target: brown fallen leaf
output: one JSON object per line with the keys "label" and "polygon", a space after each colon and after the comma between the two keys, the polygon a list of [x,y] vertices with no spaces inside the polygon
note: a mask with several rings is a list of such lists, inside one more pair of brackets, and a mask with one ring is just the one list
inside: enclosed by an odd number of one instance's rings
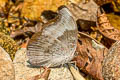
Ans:
{"label": "brown fallen leaf", "polygon": [[111,25],[111,24],[107,16],[103,10],[101,8],[101,12],[100,9],[98,9],[97,20],[97,28],[100,33],[105,37],[107,38],[107,39],[106,43],[108,41],[113,42],[108,44],[110,44],[114,43],[116,41],[120,40],[120,31]]}
{"label": "brown fallen leaf", "polygon": [[31,20],[37,20],[41,21],[40,14],[41,16],[41,14],[44,10],[48,10],[57,11],[57,8],[61,6],[61,5],[65,5],[69,2],[66,0],[34,0],[36,1],[30,0],[24,0],[24,4],[23,5],[21,14],[22,16]]}
{"label": "brown fallen leaf", "polygon": [[67,6],[73,15],[73,18],[76,20],[80,19],[84,20],[93,21],[95,22],[96,20],[96,16],[97,12],[96,14],[98,7],[98,5],[93,1],[95,0],[91,0],[86,3],[84,2],[88,0],[81,0],[81,2],[76,4],[74,3],[69,4],[71,5],[67,5]]}
{"label": "brown fallen leaf", "polygon": [[31,27],[25,27],[22,29],[16,30],[12,32],[11,31],[10,37],[14,38],[21,35],[28,35],[25,33],[29,32],[33,33],[40,32],[42,29],[42,23],[37,23],[35,26]]}
{"label": "brown fallen leaf", "polygon": [[102,73],[102,67],[101,62],[102,64],[103,59],[107,52],[107,48],[105,47],[94,39],[87,35],[81,32],[80,32],[79,36],[80,35],[78,44],[77,49],[76,51],[78,52],[78,56],[77,56],[72,60],[76,61],[77,65],[81,70],[90,75],[94,78],[98,80],[103,80]]}

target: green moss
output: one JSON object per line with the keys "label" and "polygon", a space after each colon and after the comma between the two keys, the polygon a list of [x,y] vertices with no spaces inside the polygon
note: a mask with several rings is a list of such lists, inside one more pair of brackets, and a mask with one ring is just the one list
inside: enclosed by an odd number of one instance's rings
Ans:
{"label": "green moss", "polygon": [[13,60],[14,57],[16,52],[18,49],[19,48],[14,40],[9,36],[4,34],[5,33],[0,32],[0,46],[4,48],[6,52],[10,55],[11,59]]}

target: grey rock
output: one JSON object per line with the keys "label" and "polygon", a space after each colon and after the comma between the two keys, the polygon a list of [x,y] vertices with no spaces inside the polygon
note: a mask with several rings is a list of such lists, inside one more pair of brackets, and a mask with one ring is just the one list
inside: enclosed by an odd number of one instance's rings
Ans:
{"label": "grey rock", "polygon": [[103,68],[102,72],[103,74],[104,80],[120,80],[120,41],[116,41],[118,42],[115,42],[109,50],[108,53],[109,54],[105,56],[103,63]]}

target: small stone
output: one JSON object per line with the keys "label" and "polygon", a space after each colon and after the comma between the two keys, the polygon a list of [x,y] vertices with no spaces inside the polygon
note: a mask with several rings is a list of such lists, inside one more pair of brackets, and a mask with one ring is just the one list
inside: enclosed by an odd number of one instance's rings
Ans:
{"label": "small stone", "polygon": [[[28,60],[26,53],[26,48],[20,48],[22,49],[18,50],[16,54],[13,62],[14,63],[15,71],[15,75],[16,73],[15,78],[17,80],[26,80],[30,79],[35,76],[38,75],[39,75],[44,71],[43,68],[34,67],[34,68],[29,65]],[[51,72],[50,72],[48,80],[73,80],[73,77],[68,68],[62,67],[60,68],[51,68]]]}
{"label": "small stone", "polygon": [[104,80],[120,80],[120,41],[117,41],[117,42],[113,44],[113,46],[109,49],[108,54],[104,59],[103,64],[103,72],[102,70],[103,74]]}
{"label": "small stone", "polygon": [[15,80],[14,65],[13,67],[12,61],[8,53],[1,47],[0,48],[0,80]]}
{"label": "small stone", "polygon": [[64,67],[59,67],[61,68],[51,68],[51,70],[50,74],[48,78],[48,80],[74,80],[72,75],[68,68]]}

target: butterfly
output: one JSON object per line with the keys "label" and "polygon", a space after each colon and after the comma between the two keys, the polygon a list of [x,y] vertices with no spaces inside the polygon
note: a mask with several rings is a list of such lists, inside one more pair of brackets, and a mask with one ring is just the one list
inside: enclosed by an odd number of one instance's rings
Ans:
{"label": "butterfly", "polygon": [[67,63],[73,59],[74,55],[77,45],[77,34],[78,32],[76,23],[73,18],[72,15],[72,14],[68,8],[64,6],[65,7],[61,7],[58,11],[58,16],[55,21],[56,22],[52,22],[44,26],[41,32],[38,32],[33,35],[28,43],[27,50],[27,54],[29,61],[29,63],[33,66],[37,66],[37,67],[41,66],[54,67],[59,66],[59,65]]}

